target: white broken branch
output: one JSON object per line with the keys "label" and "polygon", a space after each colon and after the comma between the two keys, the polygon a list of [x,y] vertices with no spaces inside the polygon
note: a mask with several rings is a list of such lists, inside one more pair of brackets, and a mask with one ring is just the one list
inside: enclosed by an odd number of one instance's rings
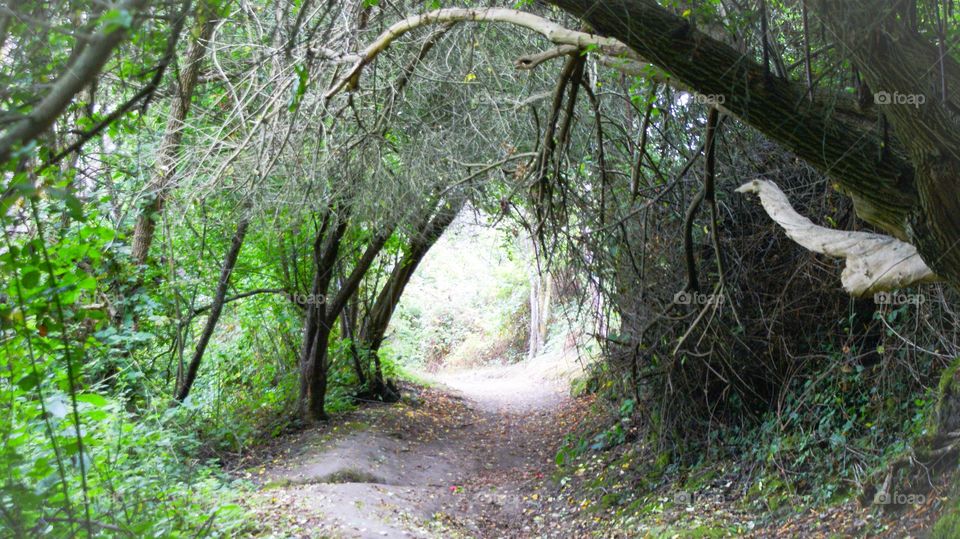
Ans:
{"label": "white broken branch", "polygon": [[401,36],[424,25],[457,22],[478,22],[483,23],[496,22],[513,24],[537,32],[556,45],[567,45],[579,50],[597,46],[604,55],[611,56],[617,51],[626,56],[630,65],[635,66],[635,54],[624,44],[616,39],[589,33],[571,30],[542,17],[521,11],[502,8],[447,8],[433,11],[425,14],[409,17],[392,25],[360,53],[359,58],[343,77],[338,80],[325,95],[328,100],[346,88],[354,89],[357,85],[361,71]]}
{"label": "white broken branch", "polygon": [[785,194],[772,182],[764,180],[753,180],[738,188],[736,192],[757,194],[767,214],[782,227],[790,238],[808,250],[833,257],[846,259],[846,265],[841,276],[844,289],[853,296],[862,296],[881,291],[891,290],[918,283],[932,282],[940,280],[921,258],[914,246],[890,236],[873,233],[835,230],[817,225],[794,210]]}

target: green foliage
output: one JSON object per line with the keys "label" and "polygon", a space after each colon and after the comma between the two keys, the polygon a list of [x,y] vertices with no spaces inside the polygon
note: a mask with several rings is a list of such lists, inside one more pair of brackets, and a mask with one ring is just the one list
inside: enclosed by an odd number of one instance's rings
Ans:
{"label": "green foliage", "polygon": [[[118,530],[131,535],[177,537],[201,534],[228,536],[240,527],[243,513],[228,502],[232,490],[212,468],[185,457],[196,449],[197,438],[172,426],[177,411],[135,406],[145,394],[129,391],[141,382],[136,362],[119,354],[144,338],[113,325],[107,302],[100,303],[102,280],[108,280],[112,270],[116,234],[94,210],[83,214],[68,188],[54,182],[24,191],[7,207],[21,209],[6,216],[30,216],[37,235],[10,235],[11,222],[4,222],[4,248],[0,258],[0,271],[7,277],[0,292],[0,329],[4,369],[0,370],[0,398],[10,412],[0,428],[0,516],[5,527],[17,535],[73,536],[83,530],[92,535]],[[44,224],[66,218],[73,220],[69,232],[52,237]]]}
{"label": "green foliage", "polygon": [[[401,304],[378,356],[386,378],[411,376],[406,369],[523,359],[530,317],[531,229],[542,235],[541,261],[588,278],[572,280],[589,312],[606,317],[604,338],[636,353],[633,371],[617,346],[603,343],[605,356],[574,389],[595,394],[609,421],[569,436],[555,458],[562,471],[584,471],[604,510],[626,505],[625,486],[601,468],[602,455],[631,466],[633,445],[651,448],[637,482],[641,490],[669,476],[733,459],[750,485],[748,498],[772,512],[793,501],[828,502],[847,496],[859,470],[877,469],[935,430],[938,396],[955,391],[956,361],[935,384],[948,338],[913,339],[943,316],[904,305],[877,312],[878,344],[858,342],[851,322],[832,323],[834,291],[813,290],[819,304],[796,294],[822,277],[805,269],[784,284],[783,274],[806,263],[760,227],[768,221],[730,202],[730,185],[717,185],[722,234],[698,217],[692,239],[699,248],[722,236],[730,295],[743,290],[734,310],[697,318],[665,311],[654,326],[636,332],[667,303],[682,277],[676,238],[690,194],[701,188],[693,165],[704,113],[702,105],[651,81],[669,77],[653,64],[627,80],[596,62],[598,46],[586,46],[587,78],[572,82],[556,112],[549,109],[557,73],[547,67],[519,73],[507,68],[530,41],[514,27],[456,24],[430,52],[416,31],[399,40],[355,81],[348,98],[322,95],[346,65],[327,56],[348,55],[403,14],[378,0],[308,4],[205,2],[182,14],[179,2],[152,4],[141,13],[85,0],[71,3],[11,2],[4,19],[0,106],[7,127],[29,114],[97,32],[122,32],[128,37],[41,136],[15,148],[3,168],[0,201],[0,402],[7,413],[0,429],[0,522],[15,535],[235,536],[243,532],[233,498],[244,490],[219,471],[219,463],[292,426],[298,409],[301,340],[306,308],[286,295],[308,292],[314,271],[313,240],[332,216],[350,216],[330,279],[337,288],[380,230],[393,232],[350,305],[360,320],[399,257],[409,251],[416,215],[437,194],[459,189],[501,228],[464,248],[438,245]],[[797,6],[772,3],[779,77],[800,77],[810,39],[815,46],[809,75],[834,94],[850,93],[852,63],[821,37],[805,32]],[[822,191],[822,180],[766,149],[768,141],[724,128],[719,179],[777,173],[802,189]],[[254,222],[228,286],[229,297],[188,400],[172,408],[170,400],[208,317],[226,253],[240,215]],[[352,409],[359,382],[353,359],[368,370],[375,357],[355,345],[338,320],[330,341],[327,408],[332,414]],[[670,1],[668,7],[691,24],[754,36],[758,14],[709,0],[692,5]],[[171,122],[185,52],[214,13],[225,20],[207,46],[188,119]],[[153,247],[142,267],[129,261],[134,218],[162,195]],[[168,122],[182,137],[164,194],[156,187]],[[545,119],[568,118],[555,155],[518,161],[516,154],[544,149]],[[830,225],[846,227],[850,210],[825,197],[807,200]],[[740,270],[775,260],[781,265],[771,282]],[[426,0],[413,9],[472,6],[478,2]],[[707,278],[718,280],[706,247],[697,254]],[[648,115],[644,152],[638,152],[637,126]],[[957,520],[948,514],[936,533],[951,534]],[[948,24],[939,40],[955,43],[959,30]],[[546,14],[533,0],[506,4]],[[760,350],[774,338],[791,343],[772,352]],[[88,135],[81,152],[60,153]],[[474,256],[484,250],[501,255],[493,262]],[[776,250],[753,256],[759,244],[777,245]],[[185,23],[182,36],[170,35],[177,20]],[[920,32],[932,28],[923,12]],[[684,350],[669,353],[684,335]],[[549,188],[538,201],[532,188]]]}
{"label": "green foliage", "polygon": [[951,539],[960,536],[960,508],[955,505],[946,510],[939,518],[930,531],[929,539]]}
{"label": "green foliage", "polygon": [[[214,469],[183,457],[196,448],[197,440],[170,427],[171,413],[135,417],[127,411],[122,401],[91,393],[77,394],[77,413],[82,429],[82,450],[72,434],[69,395],[48,387],[42,401],[23,391],[7,389],[1,396],[14,407],[16,421],[5,433],[0,462],[5,480],[0,493],[4,525],[16,535],[66,536],[86,526],[86,510],[97,534],[115,528],[136,536],[171,537],[193,537],[199,534],[228,538],[244,527],[244,511],[229,502],[243,486],[228,484]],[[85,485],[80,466],[81,460],[85,469]]]}

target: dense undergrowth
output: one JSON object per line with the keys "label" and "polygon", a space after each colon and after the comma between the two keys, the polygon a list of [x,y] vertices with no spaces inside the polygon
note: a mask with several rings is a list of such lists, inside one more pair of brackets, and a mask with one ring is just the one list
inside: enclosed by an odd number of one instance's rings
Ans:
{"label": "dense undergrowth", "polygon": [[[881,343],[871,350],[822,345],[814,362],[804,366],[814,374],[796,375],[764,412],[733,403],[751,417],[748,421],[724,422],[718,417],[695,445],[670,446],[656,421],[655,396],[642,395],[640,402],[622,393],[622,374],[601,363],[575,384],[575,391],[597,394],[594,412],[600,425],[569,436],[557,456],[559,494],[586,496],[584,511],[589,515],[603,515],[607,531],[639,530],[656,535],[721,536],[744,533],[763,525],[773,525],[807,510],[853,503],[896,519],[899,514],[926,504],[934,495],[933,508],[944,516],[932,530],[935,537],[952,537],[957,531],[953,460],[926,469],[922,477],[894,473],[891,492],[878,491],[893,466],[929,443],[936,435],[938,402],[943,398],[944,385],[953,383],[953,367],[942,370],[943,357],[933,342],[928,353],[909,353],[904,347],[891,351]],[[886,343],[916,336],[920,321],[936,316],[937,305],[884,307],[866,327],[879,326]],[[673,509],[701,523],[701,529],[685,521],[663,524],[663,514]],[[864,327],[854,316],[838,322],[843,334],[854,335]],[[863,533],[879,533],[887,529],[880,519]],[[911,294],[934,298],[938,290],[917,289]]]}

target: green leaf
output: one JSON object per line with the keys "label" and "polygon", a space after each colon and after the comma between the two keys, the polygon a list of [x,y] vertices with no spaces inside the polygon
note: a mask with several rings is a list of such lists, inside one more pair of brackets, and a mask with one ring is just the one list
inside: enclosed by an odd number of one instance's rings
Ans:
{"label": "green leaf", "polygon": [[96,278],[92,276],[88,276],[83,279],[77,283],[77,288],[84,290],[93,290],[96,288],[97,282]]}
{"label": "green leaf", "polygon": [[298,66],[294,66],[299,80],[290,104],[288,108],[291,113],[298,108],[307,89],[309,80],[309,73],[306,66]]}
{"label": "green leaf", "polygon": [[62,419],[68,414],[68,408],[64,398],[60,395],[55,395],[48,398],[46,404],[46,410],[53,418]]}
{"label": "green leaf", "polygon": [[21,279],[21,285],[28,289],[36,287],[39,282],[40,276],[40,272],[34,269],[30,269],[24,273]]}
{"label": "green leaf", "polygon": [[100,395],[92,393],[85,393],[76,397],[77,401],[89,404],[96,407],[103,407],[108,405],[109,401],[104,397]]}
{"label": "green leaf", "polygon": [[39,378],[36,372],[30,372],[17,381],[17,386],[21,389],[25,391],[29,391],[36,387],[39,383]]}
{"label": "green leaf", "polygon": [[103,32],[107,33],[111,33],[118,30],[127,30],[132,26],[133,16],[128,10],[120,8],[116,8],[106,11],[100,18],[100,22]]}

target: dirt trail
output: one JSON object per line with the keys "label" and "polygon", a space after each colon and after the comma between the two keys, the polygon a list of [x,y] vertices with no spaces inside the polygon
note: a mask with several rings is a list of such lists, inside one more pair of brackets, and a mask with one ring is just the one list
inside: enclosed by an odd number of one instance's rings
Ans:
{"label": "dirt trail", "polygon": [[370,405],[317,429],[284,438],[273,451],[261,456],[261,465],[249,471],[262,486],[252,505],[260,516],[263,536],[294,537],[502,537],[527,535],[536,515],[536,489],[550,471],[559,442],[579,413],[576,403],[570,400],[567,379],[572,368],[550,358],[511,366],[432,375],[433,388],[407,388],[407,396],[397,406]]}

